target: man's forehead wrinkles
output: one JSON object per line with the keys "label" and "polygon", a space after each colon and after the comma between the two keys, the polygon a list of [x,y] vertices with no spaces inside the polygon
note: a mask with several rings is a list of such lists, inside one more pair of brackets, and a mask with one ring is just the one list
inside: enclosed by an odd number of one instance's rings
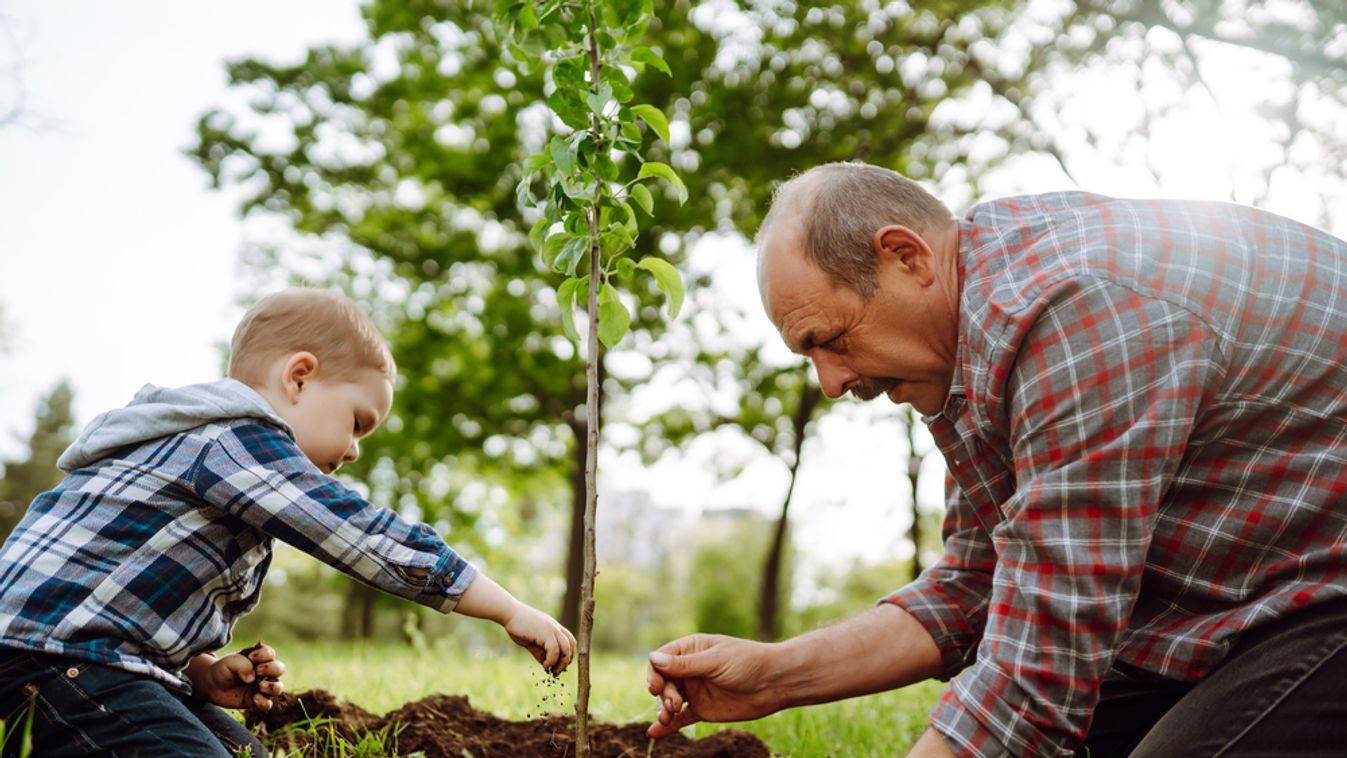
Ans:
{"label": "man's forehead wrinkles", "polygon": [[798,301],[793,304],[788,304],[778,317],[779,331],[783,339],[791,350],[795,352],[802,352],[810,341],[815,337],[816,330],[815,326],[802,324],[814,314],[809,308],[809,301]]}

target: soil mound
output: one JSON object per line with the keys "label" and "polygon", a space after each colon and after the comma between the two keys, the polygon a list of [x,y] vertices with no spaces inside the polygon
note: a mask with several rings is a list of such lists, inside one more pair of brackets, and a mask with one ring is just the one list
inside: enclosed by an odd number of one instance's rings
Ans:
{"label": "soil mound", "polygon": [[[533,757],[560,758],[574,755],[574,717],[555,715],[524,721],[510,721],[472,708],[466,696],[434,695],[405,705],[383,716],[376,716],[325,691],[315,690],[279,696],[270,712],[248,714],[248,725],[257,729],[269,745],[321,755],[344,755],[335,737],[357,745],[370,734],[379,735],[389,750],[400,756],[420,752],[428,758],[460,758],[469,754],[475,758]],[[678,734],[656,741],[649,756],[663,758],[770,758],[771,752],[756,736],[739,730],[727,730],[696,740]],[[591,754],[596,758],[645,758],[649,741],[645,734],[646,724],[638,722],[620,725],[590,721]]]}

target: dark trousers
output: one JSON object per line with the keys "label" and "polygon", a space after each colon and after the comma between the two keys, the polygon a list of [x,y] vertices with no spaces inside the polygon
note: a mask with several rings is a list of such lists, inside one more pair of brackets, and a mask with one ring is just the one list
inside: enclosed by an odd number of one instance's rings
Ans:
{"label": "dark trousers", "polygon": [[1077,755],[1091,758],[1201,756],[1243,757],[1264,756],[1347,756],[1347,598],[1319,604],[1245,633],[1218,667],[1200,682],[1189,684],[1162,679],[1137,670],[1118,667],[1123,677],[1103,684],[1087,740]]}
{"label": "dark trousers", "polygon": [[262,746],[242,725],[218,706],[177,694],[158,681],[118,669],[57,656],[0,648],[0,718],[4,718],[6,739],[0,754],[5,758],[20,755],[24,731],[31,722],[33,756],[99,755],[104,756],[194,756],[228,758],[250,755],[260,758],[268,755]]}

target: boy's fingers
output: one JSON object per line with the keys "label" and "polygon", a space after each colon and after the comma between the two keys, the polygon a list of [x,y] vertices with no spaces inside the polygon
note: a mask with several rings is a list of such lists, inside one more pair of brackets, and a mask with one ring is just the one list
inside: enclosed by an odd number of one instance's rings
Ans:
{"label": "boy's fingers", "polygon": [[559,651],[557,643],[555,639],[547,640],[544,647],[545,655],[542,664],[545,669],[552,669],[558,661],[559,655]]}
{"label": "boy's fingers", "polygon": [[283,676],[285,672],[285,665],[279,661],[270,661],[254,666],[254,671],[260,676],[278,678]]}

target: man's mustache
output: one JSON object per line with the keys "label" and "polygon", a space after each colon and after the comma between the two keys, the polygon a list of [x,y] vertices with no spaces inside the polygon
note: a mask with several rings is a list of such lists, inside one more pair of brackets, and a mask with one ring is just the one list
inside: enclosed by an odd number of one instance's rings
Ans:
{"label": "man's mustache", "polygon": [[865,378],[857,381],[848,388],[848,392],[858,399],[865,401],[871,400],[883,394],[887,394],[890,390],[899,384],[899,379],[873,379]]}

